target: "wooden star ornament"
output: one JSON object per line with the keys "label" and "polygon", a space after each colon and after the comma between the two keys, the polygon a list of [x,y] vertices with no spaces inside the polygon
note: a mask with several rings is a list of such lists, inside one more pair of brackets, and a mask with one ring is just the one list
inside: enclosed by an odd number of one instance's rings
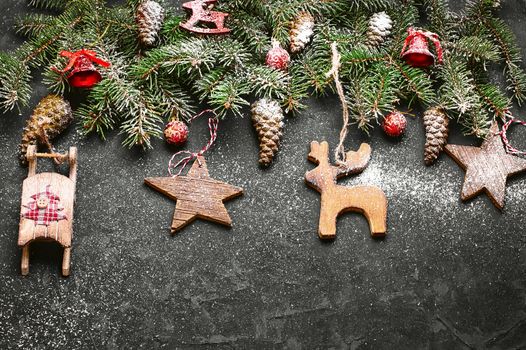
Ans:
{"label": "wooden star ornament", "polygon": [[490,130],[490,134],[480,147],[476,147],[459,145],[447,145],[445,148],[446,153],[454,159],[466,172],[461,194],[461,199],[465,201],[474,197],[484,191],[489,197],[495,206],[500,209],[504,208],[506,183],[508,177],[526,171],[526,159],[521,158],[507,153],[500,135],[497,122],[494,122]]}
{"label": "wooden star ornament", "polygon": [[206,163],[204,158],[200,156],[196,159],[191,168],[186,176],[146,178],[145,183],[152,188],[176,201],[176,206],[171,227],[172,234],[176,233],[197,218],[210,221],[231,227],[232,221],[225,207],[224,202],[243,194],[243,189],[210,178]]}

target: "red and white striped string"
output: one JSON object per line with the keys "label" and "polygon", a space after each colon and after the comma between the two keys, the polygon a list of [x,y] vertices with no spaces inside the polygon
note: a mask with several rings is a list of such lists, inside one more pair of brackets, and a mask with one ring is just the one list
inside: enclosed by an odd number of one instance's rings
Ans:
{"label": "red and white striped string", "polygon": [[512,124],[519,124],[526,127],[526,122],[515,118],[510,111],[506,111],[505,115],[502,118],[503,123],[502,129],[500,133],[502,139],[507,153],[510,154],[520,156],[525,156],[526,152],[518,149],[512,146],[507,136],[507,132],[509,128]]}
{"label": "red and white striped string", "polygon": [[[174,177],[179,176],[188,164],[190,162],[196,158],[199,163],[199,159],[198,157],[203,155],[213,145],[217,138],[217,134],[219,121],[216,114],[213,110],[208,109],[201,112],[190,119],[189,122],[190,123],[197,118],[207,113],[211,113],[213,116],[209,118],[208,123],[210,138],[206,145],[198,152],[180,151],[174,154],[171,158],[169,162],[168,169],[170,176]],[[175,159],[181,154],[186,154],[187,156],[181,159],[176,163],[174,164]],[[175,175],[172,171],[180,167],[179,171]]]}

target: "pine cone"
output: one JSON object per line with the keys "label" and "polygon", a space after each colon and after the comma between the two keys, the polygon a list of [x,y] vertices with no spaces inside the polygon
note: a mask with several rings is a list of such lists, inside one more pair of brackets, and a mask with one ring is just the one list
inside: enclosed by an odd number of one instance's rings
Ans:
{"label": "pine cone", "polygon": [[376,47],[382,44],[391,33],[391,30],[393,26],[393,22],[390,16],[384,12],[378,12],[373,15],[370,19],[367,34],[368,39],[367,42],[367,46],[372,47]]}
{"label": "pine cone", "polygon": [[310,41],[314,33],[314,26],[315,24],[313,16],[307,12],[300,12],[293,22],[289,33],[290,41],[290,51],[293,53],[297,53],[302,51]]}
{"label": "pine cone", "polygon": [[28,146],[31,145],[41,144],[47,146],[51,151],[52,146],[50,141],[64,131],[69,125],[73,119],[71,107],[69,103],[61,97],[57,95],[48,95],[42,99],[36,107],[32,115],[28,120],[22,136],[22,141],[19,147],[20,154],[19,157],[22,164],[27,164],[26,154]]}
{"label": "pine cone", "polygon": [[278,152],[284,124],[283,121],[284,117],[283,112],[278,102],[267,99],[261,99],[252,105],[252,120],[258,134],[260,143],[259,163],[264,166],[268,166],[272,162],[274,155]]}
{"label": "pine cone", "polygon": [[139,41],[145,46],[153,46],[157,38],[164,19],[164,10],[160,4],[152,0],[147,0],[140,3],[136,12],[136,22],[139,28]]}
{"label": "pine cone", "polygon": [[426,140],[424,158],[426,166],[434,163],[447,143],[449,128],[449,119],[442,108],[436,107],[435,108],[431,108],[426,111],[423,118],[426,131]]}

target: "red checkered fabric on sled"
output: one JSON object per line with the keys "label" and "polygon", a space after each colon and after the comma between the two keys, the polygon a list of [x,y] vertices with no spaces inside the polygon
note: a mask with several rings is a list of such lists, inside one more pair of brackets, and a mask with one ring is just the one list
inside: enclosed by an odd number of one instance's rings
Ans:
{"label": "red checkered fabric on sled", "polygon": [[[46,190],[31,196],[32,201],[26,205],[24,205],[28,210],[22,214],[24,218],[35,221],[35,225],[43,225],[47,226],[54,222],[67,219],[67,216],[63,213],[64,207],[61,206],[59,197],[50,191],[50,185],[46,185]],[[47,200],[47,204],[45,208],[39,207],[38,203],[39,199]]]}

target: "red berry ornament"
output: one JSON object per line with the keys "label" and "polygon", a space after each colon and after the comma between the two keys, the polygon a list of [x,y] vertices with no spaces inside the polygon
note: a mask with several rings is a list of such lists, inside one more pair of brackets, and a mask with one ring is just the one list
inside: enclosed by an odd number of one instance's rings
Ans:
{"label": "red berry ornament", "polygon": [[189,131],[187,126],[184,122],[178,121],[170,121],[166,126],[164,132],[164,136],[167,142],[171,144],[179,146],[183,144],[187,141]]}
{"label": "red berry ornament", "polygon": [[287,70],[290,62],[290,55],[286,50],[281,47],[280,43],[276,40],[272,40],[272,47],[267,54],[266,59],[266,65],[273,68],[280,70]]}
{"label": "red berry ornament", "polygon": [[401,136],[405,132],[407,124],[406,118],[401,112],[397,111],[393,111],[385,117],[382,126],[383,129],[386,134],[391,137],[397,137]]}

